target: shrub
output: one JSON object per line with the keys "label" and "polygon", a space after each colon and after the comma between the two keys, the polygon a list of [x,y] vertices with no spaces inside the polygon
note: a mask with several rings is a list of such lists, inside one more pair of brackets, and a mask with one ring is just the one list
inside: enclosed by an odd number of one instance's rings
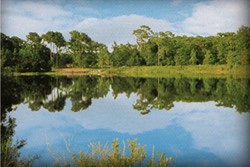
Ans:
{"label": "shrub", "polygon": [[[102,145],[99,141],[96,145],[96,143],[90,143],[91,147],[91,152],[89,153],[84,153],[80,150],[79,154],[73,153],[72,154],[68,147],[66,143],[67,148],[70,153],[70,156],[72,160],[72,164],[73,166],[88,167],[88,166],[93,167],[93,166],[97,167],[101,166],[102,167],[110,166],[114,167],[139,166],[145,166],[146,163],[144,163],[146,156],[147,158],[147,154],[145,151],[146,146],[144,145],[142,146],[139,142],[137,145],[137,139],[132,140],[131,142],[128,138],[128,144],[130,152],[129,151],[129,156],[125,156],[125,150],[126,146],[124,141],[123,144],[123,149],[121,150],[119,145],[118,143],[118,139],[114,139],[114,140],[111,144],[112,148],[110,150],[106,145]],[[165,157],[165,153],[163,153],[157,152],[158,157],[158,161],[159,162],[155,163],[154,154],[154,146],[153,148],[152,157],[147,163],[150,167],[159,166],[164,167],[168,166],[172,159],[171,157]],[[63,155],[58,157],[52,152],[51,148],[50,146],[49,150],[52,154],[55,160],[56,166],[70,166],[70,163],[65,161],[61,162],[61,160],[65,159],[63,153]]]}

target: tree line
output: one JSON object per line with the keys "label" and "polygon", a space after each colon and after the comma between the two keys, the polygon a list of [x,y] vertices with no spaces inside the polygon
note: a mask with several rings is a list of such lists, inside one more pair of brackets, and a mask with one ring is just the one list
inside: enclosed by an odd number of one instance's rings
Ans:
{"label": "tree line", "polygon": [[149,26],[142,25],[139,29],[132,31],[136,38],[137,44],[134,45],[129,43],[125,44],[118,44],[114,42],[111,53],[106,45],[92,40],[86,33],[80,32],[75,30],[70,32],[70,38],[67,42],[61,33],[50,31],[40,36],[35,32],[30,32],[26,37],[26,41],[15,36],[11,37],[1,33],[1,66],[2,70],[17,71],[25,72],[30,71],[50,71],[52,67],[66,67],[70,65],[73,67],[101,67],[142,66],[147,66],[188,65],[218,65],[222,64],[231,66],[236,65],[249,65],[250,61],[250,27],[242,26],[236,32],[219,33],[215,36],[209,36],[205,37],[199,36],[177,36],[170,31],[162,32],[153,32]]}

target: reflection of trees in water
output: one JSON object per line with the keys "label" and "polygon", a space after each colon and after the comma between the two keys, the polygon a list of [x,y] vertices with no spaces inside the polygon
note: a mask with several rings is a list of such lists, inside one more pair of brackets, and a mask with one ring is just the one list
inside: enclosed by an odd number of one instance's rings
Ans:
{"label": "reflection of trees in water", "polygon": [[[114,98],[123,93],[129,98],[132,93],[137,94],[138,98],[133,105],[133,108],[141,112],[142,115],[150,113],[152,109],[169,110],[174,106],[174,101],[193,102],[200,102],[213,101],[217,102],[217,106],[234,107],[239,113],[246,112],[250,112],[250,79],[236,79],[229,77],[224,79],[208,78],[201,79],[180,77],[181,78],[147,78],[125,77],[104,77],[92,76],[70,77],[31,76],[13,77],[5,76],[1,76],[1,148],[2,166],[4,166],[3,159],[6,155],[6,146],[13,150],[13,147],[17,148],[21,148],[25,145],[25,141],[13,143],[12,138],[14,134],[15,122],[14,118],[7,118],[7,113],[12,111],[19,103],[27,103],[32,111],[39,111],[42,107],[51,112],[62,111],[66,104],[68,98],[72,103],[71,111],[77,112],[87,109],[92,103],[92,99],[104,98],[112,88],[112,94]],[[23,163],[22,160],[18,160],[19,155],[18,149],[13,152],[9,152],[16,158],[13,163]],[[16,164],[12,166],[17,166]]]}
{"label": "reflection of trees in water", "polygon": [[65,103],[67,97],[64,95],[61,94],[63,93],[59,93],[59,94],[56,99],[51,100],[46,103],[44,103],[43,107],[49,111],[52,112],[58,111],[62,111],[63,110],[66,103],[66,101]]}
{"label": "reflection of trees in water", "polygon": [[77,112],[87,109],[92,103],[92,99],[104,98],[112,87],[112,94],[114,98],[123,93],[128,97],[133,93],[139,97],[133,105],[133,108],[139,111],[143,114],[147,114],[153,109],[168,110],[174,107],[174,101],[193,102],[200,102],[213,101],[217,102],[217,106],[235,107],[238,112],[250,112],[250,79],[234,79],[230,77],[224,79],[212,78],[206,78],[202,79],[181,77],[177,78],[148,78],[126,77],[111,77],[89,76],[58,77],[42,76],[34,76],[32,77],[3,77],[2,82],[3,86],[8,85],[4,91],[2,91],[2,99],[9,99],[4,101],[6,108],[10,110],[13,104],[28,103],[32,111],[38,111],[42,107],[51,112],[62,111],[66,104],[66,100],[69,99],[72,103],[71,111]]}
{"label": "reflection of trees in water", "polygon": [[32,165],[37,157],[25,158],[20,158],[21,153],[20,155],[19,149],[23,147],[26,143],[26,141],[24,140],[18,140],[14,142],[13,138],[15,131],[15,127],[17,126],[15,122],[15,118],[7,117],[7,113],[12,111],[16,109],[15,105],[20,104],[18,103],[24,102],[25,98],[22,95],[22,85],[19,83],[17,78],[7,77],[1,77],[1,130],[1,166],[32,166]]}

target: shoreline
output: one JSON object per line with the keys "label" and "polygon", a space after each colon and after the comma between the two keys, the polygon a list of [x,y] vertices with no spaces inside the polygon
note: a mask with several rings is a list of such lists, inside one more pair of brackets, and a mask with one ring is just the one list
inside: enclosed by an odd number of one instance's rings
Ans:
{"label": "shoreline", "polygon": [[216,76],[220,77],[231,76],[231,75],[236,76],[242,76],[250,78],[250,66],[236,66],[232,67],[224,65],[197,65],[195,66],[143,66],[125,67],[103,68],[53,68],[51,72],[25,72],[19,73],[21,72],[15,72],[14,75],[56,75],[109,75],[132,76],[157,77],[161,77],[174,75],[195,76]]}

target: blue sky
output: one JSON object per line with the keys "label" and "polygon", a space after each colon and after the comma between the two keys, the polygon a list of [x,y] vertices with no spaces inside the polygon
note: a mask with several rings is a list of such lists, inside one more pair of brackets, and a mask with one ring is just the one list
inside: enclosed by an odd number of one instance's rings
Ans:
{"label": "blue sky", "polygon": [[240,25],[245,25],[249,26],[248,17],[248,9],[250,6],[247,0],[132,0],[71,0],[43,0],[39,1],[23,0],[2,0],[2,31],[10,36],[17,36],[25,39],[28,32],[38,32],[40,35],[50,30],[62,32],[66,39],[70,38],[68,31],[76,30],[87,33],[93,40],[104,43],[110,47],[115,40],[118,43],[135,43],[135,39],[131,32],[136,29],[141,25],[145,24],[151,27],[153,31],[171,31],[177,35],[216,35],[217,32],[227,32],[236,31]]}

